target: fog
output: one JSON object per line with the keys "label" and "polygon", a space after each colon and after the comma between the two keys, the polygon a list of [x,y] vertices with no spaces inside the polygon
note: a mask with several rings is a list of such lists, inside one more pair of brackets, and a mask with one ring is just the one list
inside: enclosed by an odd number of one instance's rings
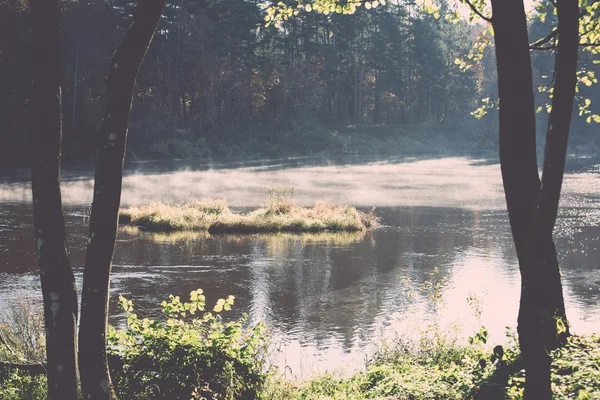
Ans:
{"label": "fog", "polygon": [[[268,188],[283,186],[295,188],[295,199],[302,204],[309,204],[318,199],[364,207],[411,206],[429,206],[474,209],[505,209],[499,164],[475,159],[455,157],[428,160],[411,160],[400,162],[383,161],[358,164],[311,166],[276,164],[246,167],[210,168],[203,170],[185,168],[172,172],[143,173],[130,170],[123,179],[122,206],[156,202],[186,202],[202,197],[224,198],[232,207],[255,207],[265,202]],[[592,171],[565,174],[561,205],[569,206],[595,202],[600,176]],[[93,177],[72,178],[62,183],[63,202],[67,205],[82,205],[91,203],[93,187]],[[29,182],[0,184],[0,201],[30,201],[31,195]]]}

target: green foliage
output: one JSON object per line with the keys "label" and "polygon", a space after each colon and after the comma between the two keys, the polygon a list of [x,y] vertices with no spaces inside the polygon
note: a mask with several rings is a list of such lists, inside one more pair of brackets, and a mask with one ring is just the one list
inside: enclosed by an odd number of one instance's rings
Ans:
{"label": "green foliage", "polygon": [[286,21],[290,18],[297,16],[302,12],[316,12],[324,15],[333,14],[354,14],[359,7],[363,6],[367,10],[376,8],[387,4],[386,0],[375,0],[371,1],[355,0],[342,1],[336,0],[314,0],[306,3],[301,0],[298,0],[294,7],[281,1],[276,3],[272,2],[267,2],[263,3],[263,8],[267,10],[264,18],[266,28],[273,24],[278,27],[281,26],[281,22]]}
{"label": "green foliage", "polygon": [[[507,343],[492,348],[485,346],[488,337],[486,328],[482,327],[471,339],[469,345],[460,345],[441,336],[433,347],[409,348],[404,341],[397,342],[379,351],[370,362],[365,371],[349,377],[341,377],[330,374],[321,375],[305,382],[297,387],[279,381],[278,390],[271,389],[269,398],[276,400],[291,399],[340,399],[381,399],[385,398],[404,399],[450,399],[499,398],[515,400],[523,399],[525,377],[520,358],[515,332],[507,327]],[[555,399],[600,399],[600,383],[597,378],[600,361],[600,336],[571,336],[565,346],[552,352],[552,388]]]}
{"label": "green foliage", "polygon": [[22,373],[17,369],[6,372],[2,371],[2,376],[6,376],[5,380],[0,381],[0,399],[5,400],[45,400],[47,397],[47,393],[46,389],[47,381],[46,377],[42,375],[38,376],[32,376]]}
{"label": "green foliage", "polygon": [[119,330],[111,328],[107,337],[109,353],[118,356],[123,362],[123,369],[114,373],[115,388],[120,398],[155,399],[255,399],[266,378],[264,353],[267,341],[263,324],[259,323],[251,327],[247,327],[247,317],[227,323],[222,320],[221,311],[229,311],[234,302],[233,296],[223,299],[219,299],[211,312],[205,310],[206,304],[202,289],[191,291],[188,302],[182,302],[179,296],[169,296],[169,301],[162,301],[162,319],[154,320],[146,318],[140,319],[134,311],[132,301],[120,296],[120,304],[126,314],[127,328]]}
{"label": "green foliage", "polygon": [[271,399],[381,399],[385,398],[406,399],[472,399],[500,368],[504,367],[513,353],[505,354],[504,350],[498,347],[491,351],[481,344],[459,345],[449,336],[440,336],[433,345],[413,347],[407,346],[405,341],[401,340],[384,347],[377,352],[367,366],[365,371],[349,377],[340,377],[333,374],[326,374],[307,381],[294,388],[280,384],[280,392],[269,392]]}
{"label": "green foliage", "polygon": [[553,391],[556,399],[595,399],[600,398],[600,381],[598,378],[600,366],[600,338],[597,334],[590,336],[573,336],[568,339],[568,343],[563,347],[553,352],[552,381]]}

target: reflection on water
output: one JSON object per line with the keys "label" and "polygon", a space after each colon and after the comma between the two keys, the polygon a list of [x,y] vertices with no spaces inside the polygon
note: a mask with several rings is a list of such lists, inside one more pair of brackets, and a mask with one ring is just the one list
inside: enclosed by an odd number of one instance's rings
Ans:
{"label": "reflection on water", "polygon": [[[121,321],[114,303],[119,293],[131,298],[144,316],[153,314],[161,300],[170,294],[187,296],[192,289],[204,288],[209,304],[229,294],[236,296],[235,317],[246,311],[252,320],[266,320],[278,345],[278,363],[290,365],[294,375],[301,376],[333,368],[360,368],[364,363],[364,352],[383,335],[393,331],[407,336],[414,332],[410,316],[428,316],[438,308],[442,324],[459,324],[465,335],[470,335],[481,325],[487,326],[495,340],[501,340],[506,325],[515,325],[518,305],[520,278],[505,212],[494,205],[499,202],[495,180],[488,176],[495,165],[469,165],[453,159],[440,164],[455,166],[465,176],[457,177],[431,163],[428,171],[412,171],[440,183],[434,194],[425,189],[398,188],[398,181],[414,179],[400,176],[415,167],[398,164],[368,166],[352,166],[342,174],[342,167],[324,167],[286,170],[296,179],[302,177],[303,187],[317,187],[327,180],[336,181],[348,189],[353,174],[361,182],[377,180],[377,187],[396,187],[388,192],[378,192],[377,203],[390,205],[377,209],[384,226],[372,232],[345,234],[211,235],[200,233],[150,234],[127,228],[120,230],[114,261],[111,305],[113,323]],[[600,227],[600,199],[597,173],[588,172],[567,177],[568,200],[561,209],[556,234],[558,251],[563,270],[568,315],[575,331],[600,331],[600,310],[598,306],[600,291]],[[29,203],[17,202],[0,204],[0,306],[18,290],[39,296]],[[85,247],[86,223],[84,206],[70,205],[65,212],[72,260],[80,281]],[[434,307],[423,287],[435,271],[447,284],[442,292],[443,303]],[[491,180],[465,202],[469,205],[475,197],[482,201],[477,207],[455,207],[463,190],[476,191],[471,184],[464,187],[457,181],[478,183],[487,179]],[[422,206],[413,206],[414,190],[430,194]],[[479,320],[467,300],[474,296],[483,311]],[[357,199],[350,190],[338,195],[340,200]],[[230,198],[233,204],[245,203],[247,199]],[[329,173],[341,175],[334,177],[320,177]],[[361,170],[370,177],[360,177]]]}

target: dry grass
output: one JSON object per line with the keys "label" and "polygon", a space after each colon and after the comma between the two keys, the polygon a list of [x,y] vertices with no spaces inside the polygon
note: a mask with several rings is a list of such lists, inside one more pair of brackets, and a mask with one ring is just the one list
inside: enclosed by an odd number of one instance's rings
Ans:
{"label": "dry grass", "polygon": [[122,209],[119,220],[121,224],[136,226],[144,230],[155,232],[194,231],[207,231],[211,233],[253,233],[276,232],[360,232],[377,226],[378,220],[373,212],[365,213],[346,205],[335,205],[324,202],[317,202],[311,207],[303,207],[296,204],[291,198],[293,190],[272,192],[267,204],[247,214],[235,213],[228,208],[226,202],[222,200],[205,198],[188,204],[173,205],[161,203]]}
{"label": "dry grass", "polygon": [[223,216],[231,213],[225,201],[207,198],[204,198],[197,201],[185,204],[177,205],[158,203],[121,209],[119,217],[119,223],[124,224],[138,226],[146,230],[156,232],[166,232],[192,230],[205,231],[218,219]]}
{"label": "dry grass", "polygon": [[0,314],[0,360],[4,361],[20,363],[40,363],[44,361],[45,357],[45,343],[43,313],[41,306],[29,300],[25,295],[18,293]]}

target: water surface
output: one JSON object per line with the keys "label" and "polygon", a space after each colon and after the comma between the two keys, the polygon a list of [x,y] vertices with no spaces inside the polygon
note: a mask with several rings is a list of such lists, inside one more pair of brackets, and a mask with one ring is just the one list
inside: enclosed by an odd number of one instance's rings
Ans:
{"label": "water surface", "polygon": [[[136,204],[157,201],[184,201],[206,196],[226,198],[233,207],[255,207],[266,201],[265,188],[276,186],[294,186],[298,203],[307,204],[320,199],[367,208],[375,206],[384,227],[362,234],[270,235],[143,234],[126,228],[119,231],[112,278],[111,321],[118,324],[121,318],[114,304],[119,294],[132,299],[142,315],[153,315],[159,302],[170,294],[187,296],[192,289],[204,288],[209,303],[231,294],[237,297],[232,316],[248,313],[251,321],[266,320],[277,344],[274,356],[278,365],[288,365],[293,375],[303,376],[329,369],[360,368],[373,345],[389,334],[411,335],[424,318],[436,314],[440,323],[459,327],[465,337],[482,325],[487,326],[495,340],[502,340],[505,325],[516,325],[520,279],[504,204],[499,165],[490,161],[459,158],[433,160],[333,163],[299,160],[238,166],[172,165],[167,168],[150,164],[136,165],[124,179],[123,204]],[[563,273],[568,316],[575,332],[600,331],[600,227],[600,167],[592,162],[582,162],[566,175],[555,236]],[[3,308],[18,292],[39,300],[39,279],[36,273],[29,186],[26,182],[0,183],[0,304]],[[68,170],[63,192],[71,258],[80,281],[87,234],[87,208],[91,199],[92,181],[87,174]],[[426,282],[444,282],[440,301],[432,302]],[[475,298],[481,312],[480,317],[466,299]]]}

